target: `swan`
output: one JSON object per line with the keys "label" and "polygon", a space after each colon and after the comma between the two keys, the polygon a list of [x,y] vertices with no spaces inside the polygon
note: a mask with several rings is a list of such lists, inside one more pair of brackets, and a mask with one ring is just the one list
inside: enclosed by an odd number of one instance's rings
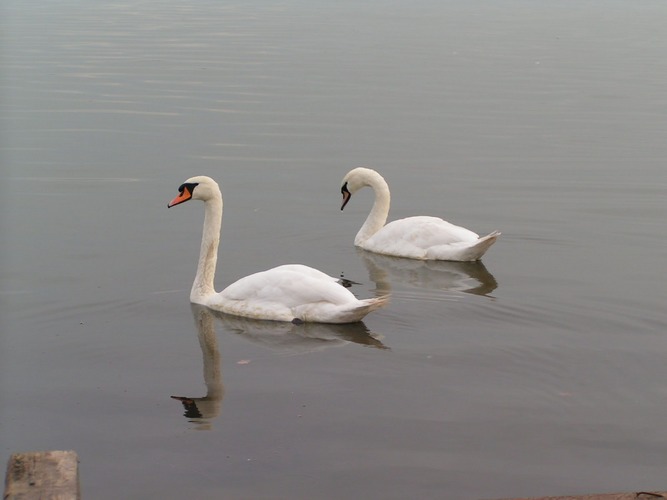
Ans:
{"label": "swan", "polygon": [[348,172],[343,179],[341,190],[343,198],[341,209],[342,211],[354,193],[363,187],[370,186],[375,194],[375,201],[370,213],[355,238],[354,245],[371,252],[393,256],[424,260],[473,261],[479,260],[502,233],[495,231],[483,237],[465,228],[455,225],[436,217],[424,216],[415,216],[397,220],[385,225],[390,207],[390,193],[388,185],[382,176],[373,169],[358,167]]}
{"label": "swan", "polygon": [[349,290],[338,284],[337,279],[311,267],[295,264],[281,266],[247,276],[236,281],[219,293],[214,290],[214,281],[223,211],[223,198],[218,184],[210,177],[197,176],[186,180],[178,189],[179,194],[169,203],[168,207],[179,205],[191,199],[204,201],[205,214],[200,254],[195,278],[190,292],[190,301],[224,313],[250,318],[280,321],[334,323],[351,323],[359,321],[368,313],[385,305],[388,296],[359,300]]}

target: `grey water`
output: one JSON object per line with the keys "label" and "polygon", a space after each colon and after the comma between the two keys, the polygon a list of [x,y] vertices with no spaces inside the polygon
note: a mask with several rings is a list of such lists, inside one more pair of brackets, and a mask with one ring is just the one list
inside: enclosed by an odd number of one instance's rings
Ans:
{"label": "grey water", "polygon": [[[667,289],[666,270],[667,170],[667,4],[660,1],[484,1],[336,2],[285,0],[167,2],[159,1],[7,1],[1,5],[0,182],[0,461],[21,450],[73,449],[79,453],[83,498],[236,499],[442,498],[463,499],[667,489]],[[254,322],[216,315],[188,304],[204,218],[199,202],[166,209],[182,181],[199,173],[213,176],[222,186],[225,210],[216,281],[218,289],[247,274],[285,263],[304,263],[354,282],[350,289],[361,298],[391,292],[391,304],[355,325],[333,326]],[[360,164],[378,169],[393,191],[390,218],[434,214],[483,234],[498,229],[504,234],[479,263],[422,263],[357,252],[352,242],[373,201],[369,190],[359,192],[341,213],[340,181],[348,170]]]}

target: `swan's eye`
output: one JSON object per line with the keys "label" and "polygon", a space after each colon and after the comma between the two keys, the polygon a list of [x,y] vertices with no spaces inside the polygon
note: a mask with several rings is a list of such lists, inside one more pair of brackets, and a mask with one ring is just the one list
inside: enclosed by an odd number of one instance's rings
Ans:
{"label": "swan's eye", "polygon": [[347,192],[349,193],[347,186],[347,182],[345,182],[341,188],[341,193],[344,194]]}

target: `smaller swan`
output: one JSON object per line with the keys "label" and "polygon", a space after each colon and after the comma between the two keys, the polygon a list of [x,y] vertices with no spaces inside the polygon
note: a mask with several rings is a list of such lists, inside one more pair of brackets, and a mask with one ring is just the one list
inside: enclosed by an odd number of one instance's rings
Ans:
{"label": "smaller swan", "polygon": [[437,217],[417,216],[397,220],[385,225],[390,207],[390,192],[387,183],[380,174],[369,168],[357,167],[345,175],[341,189],[343,198],[341,210],[345,207],[353,194],[363,187],[370,186],[375,194],[375,201],[370,213],[355,238],[354,245],[371,252],[393,256],[424,260],[473,261],[480,259],[501,233],[496,230],[483,237],[465,228],[454,225]]}
{"label": "smaller swan", "polygon": [[318,270],[304,265],[284,265],[244,277],[230,285],[221,292],[215,292],[214,281],[223,211],[223,199],[218,185],[211,177],[197,176],[186,180],[179,188],[179,194],[168,204],[168,208],[192,199],[204,201],[205,215],[199,262],[190,295],[190,301],[227,314],[251,318],[281,321],[332,323],[351,323],[359,321],[370,312],[385,305],[388,297],[382,297],[359,300],[347,289],[337,283],[337,279]]}

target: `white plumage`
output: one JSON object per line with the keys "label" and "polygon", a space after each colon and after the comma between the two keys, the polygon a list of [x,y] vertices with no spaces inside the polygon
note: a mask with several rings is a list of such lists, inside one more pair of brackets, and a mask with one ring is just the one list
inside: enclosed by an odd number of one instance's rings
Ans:
{"label": "white plumage", "polygon": [[179,187],[179,195],[167,205],[171,207],[192,199],[204,201],[205,216],[199,261],[190,296],[190,301],[229,314],[257,319],[330,323],[348,323],[360,321],[366,314],[386,304],[387,297],[374,298],[359,300],[347,289],[338,284],[336,279],[316,269],[297,264],[280,266],[242,278],[218,293],[213,289],[223,210],[223,199],[218,185],[211,177],[197,176],[187,180]]}
{"label": "white plumage", "polygon": [[473,261],[480,259],[501,233],[496,230],[481,238],[474,232],[436,217],[424,216],[409,217],[391,222],[385,225],[390,207],[390,194],[388,185],[382,176],[372,169],[360,167],[349,171],[344,178],[341,190],[343,197],[342,210],[355,192],[364,187],[371,187],[375,194],[375,201],[370,213],[355,238],[355,245],[371,252],[400,257],[424,260]]}

